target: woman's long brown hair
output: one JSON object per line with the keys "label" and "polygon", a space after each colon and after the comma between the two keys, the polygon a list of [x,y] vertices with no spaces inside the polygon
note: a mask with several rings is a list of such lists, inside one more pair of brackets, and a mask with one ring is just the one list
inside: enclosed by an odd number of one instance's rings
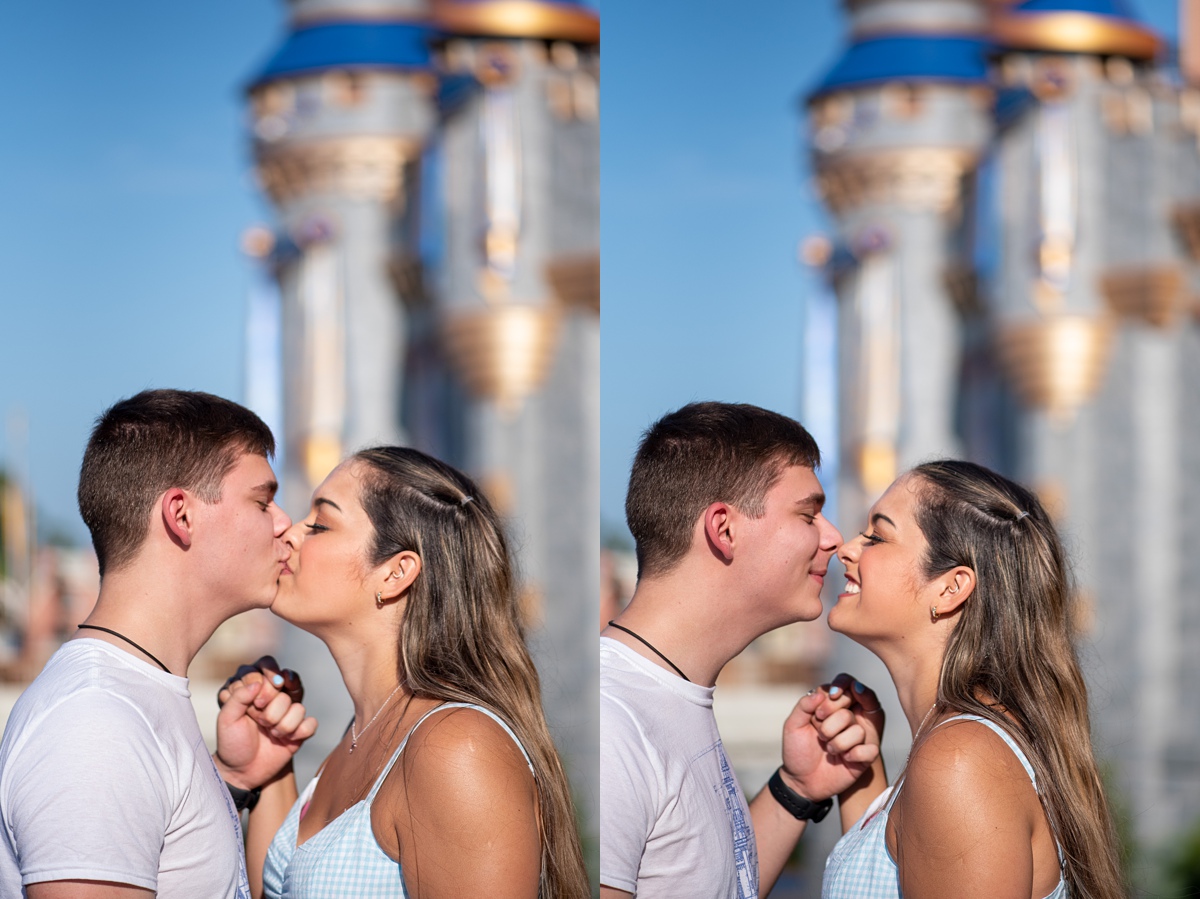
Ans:
{"label": "woman's long brown hair", "polygon": [[525,644],[512,562],[500,518],[474,483],[454,468],[414,449],[388,446],[364,450],[354,455],[362,478],[361,502],[376,531],[370,562],[377,566],[404,549],[418,553],[423,569],[410,590],[399,637],[399,675],[415,697],[482,704],[509,723],[528,754],[534,770],[542,833],[540,895],[544,899],[582,899],[590,894],[568,781],[544,718],[538,675]]}
{"label": "woman's long brown hair", "polygon": [[1055,527],[1034,493],[981,466],[957,460],[921,464],[910,473],[917,479],[917,522],[929,546],[923,573],[929,579],[961,565],[974,570],[977,582],[948,641],[939,683],[938,708],[990,718],[1015,738],[1035,769],[1040,799],[1063,854],[1063,874],[1073,899],[1121,899],[1128,894],[1122,882],[1117,837],[1092,748],[1086,688],[1072,640],[1072,595],[1065,555]]}

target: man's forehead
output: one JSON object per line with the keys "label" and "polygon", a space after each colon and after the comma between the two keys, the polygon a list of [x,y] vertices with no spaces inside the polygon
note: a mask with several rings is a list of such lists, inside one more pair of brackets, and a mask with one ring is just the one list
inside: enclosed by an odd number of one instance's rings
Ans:
{"label": "man's forehead", "polygon": [[273,469],[266,457],[252,452],[243,452],[238,456],[233,467],[224,479],[228,482],[235,480],[249,487],[257,487],[264,484],[275,485],[276,477]]}
{"label": "man's forehead", "polygon": [[782,492],[799,495],[794,498],[798,499],[812,495],[819,495],[820,500],[824,500],[824,491],[813,469],[803,465],[786,465],[782,470],[775,486]]}

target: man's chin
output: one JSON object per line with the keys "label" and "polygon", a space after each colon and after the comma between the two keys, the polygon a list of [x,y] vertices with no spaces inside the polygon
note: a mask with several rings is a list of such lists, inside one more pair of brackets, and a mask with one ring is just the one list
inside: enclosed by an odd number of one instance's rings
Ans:
{"label": "man's chin", "polygon": [[821,600],[818,598],[805,604],[797,610],[791,618],[781,626],[803,622],[813,621],[820,618],[824,610]]}

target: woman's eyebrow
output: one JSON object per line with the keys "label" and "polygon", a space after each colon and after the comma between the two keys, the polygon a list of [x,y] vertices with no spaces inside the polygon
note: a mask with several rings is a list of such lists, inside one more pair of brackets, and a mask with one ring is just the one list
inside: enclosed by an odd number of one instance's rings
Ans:
{"label": "woman's eyebrow", "polygon": [[314,498],[313,504],[314,508],[326,505],[330,506],[340,512],[344,511],[333,501],[323,497]]}
{"label": "woman's eyebrow", "polygon": [[880,521],[887,522],[894,530],[896,527],[895,523],[887,516],[878,512],[871,516],[871,523],[873,527]]}

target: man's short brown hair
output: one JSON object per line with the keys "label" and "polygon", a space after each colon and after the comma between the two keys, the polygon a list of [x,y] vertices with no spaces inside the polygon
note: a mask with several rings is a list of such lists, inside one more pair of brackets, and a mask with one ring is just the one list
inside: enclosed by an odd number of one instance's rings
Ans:
{"label": "man's short brown hair", "polygon": [[720,500],[755,518],[765,513],[764,498],[786,467],[798,465],[816,470],[820,462],[819,448],[809,433],[796,420],[753,405],[703,402],[690,404],[658,420],[644,434],[633,463],[625,506],[628,526],[635,540],[639,578],[663,575],[683,559],[691,545],[695,522],[709,505]]}
{"label": "man's short brown hair", "polygon": [[272,458],[276,445],[270,430],[255,413],[231,401],[206,393],[164,389],[148,390],[114,404],[97,421],[84,453],[77,495],[81,516],[90,530],[101,574],[125,566],[136,556],[147,536],[150,513],[159,497],[170,488],[181,488],[194,492],[203,502],[219,502],[223,480],[245,452]]}

